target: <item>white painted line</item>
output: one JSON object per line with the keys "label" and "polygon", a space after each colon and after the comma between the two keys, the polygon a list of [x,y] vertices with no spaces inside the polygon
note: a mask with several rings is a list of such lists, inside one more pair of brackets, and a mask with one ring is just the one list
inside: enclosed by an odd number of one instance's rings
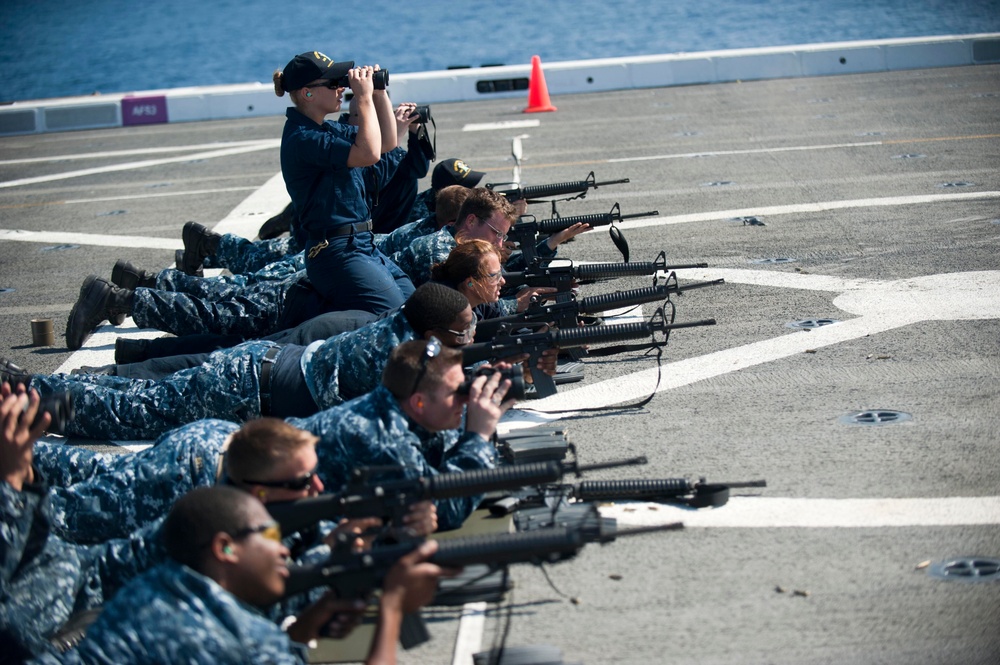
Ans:
{"label": "white painted line", "polygon": [[169,158],[138,161],[48,175],[3,182],[0,182],[0,188],[5,188],[49,182],[91,175],[146,168],[165,164],[209,159],[244,154],[257,151],[278,148],[280,144],[280,139],[258,141],[245,146],[214,150]]}
{"label": "white painted line", "polygon": [[157,249],[175,250],[183,248],[183,243],[180,237],[175,239],[132,236],[92,234],[65,232],[33,231],[14,229],[0,229],[0,240],[33,242],[40,243],[90,245],[113,247]]}
{"label": "white painted line", "polygon": [[536,119],[503,121],[488,123],[471,123],[463,126],[462,131],[477,131],[500,130],[534,127],[540,126],[540,120]]}
{"label": "white painted line", "polygon": [[283,210],[290,202],[281,172],[279,172],[253,193],[244,200],[212,229],[218,233],[229,233],[251,239],[255,237],[264,221]]}
{"label": "white painted line", "polygon": [[619,158],[612,158],[605,161],[609,163],[619,163],[641,161],[676,159],[684,159],[706,157],[777,153],[786,152],[837,149],[879,146],[884,144],[880,141],[804,146],[797,146],[751,149],[738,150],[710,151],[690,153],[679,153],[650,156]]}
{"label": "white painted line", "polygon": [[832,201],[726,210],[657,217],[624,221],[617,225],[624,230],[694,222],[725,220],[749,216],[771,216],[789,214],[812,213],[844,209],[914,205],[920,205],[932,203],[995,199],[1000,198],[1000,191],[983,191],[947,194],[907,196]]}
{"label": "white painted line", "polygon": [[485,615],[487,608],[487,602],[466,603],[462,610],[452,658],[452,665],[470,665],[473,661],[473,655],[481,650],[482,638],[485,626]]}
{"label": "white painted line", "polygon": [[261,143],[260,139],[244,141],[208,143],[196,145],[161,147],[87,153],[9,160],[0,160],[0,165],[15,165],[37,163],[61,162],[73,160],[102,159],[111,157],[134,156],[146,156],[154,154],[163,154],[204,150],[212,150],[257,145]]}
{"label": "white painted line", "polygon": [[115,201],[132,200],[138,200],[163,197],[186,196],[246,191],[254,191],[258,188],[250,186],[243,187],[235,187],[201,190],[192,190],[173,192],[163,192],[146,194],[84,199],[73,199],[51,203],[54,204],[74,204]]}
{"label": "white painted line", "polygon": [[[766,273],[771,284],[787,287],[842,291],[833,301],[834,306],[858,316],[854,319],[804,332],[792,332],[770,339],[664,365],[657,393],[812,350],[928,320],[1000,319],[1000,271],[940,274],[905,280],[882,282],[858,280],[840,280],[830,277],[759,271],[728,271],[685,271],[704,279],[713,279],[712,275],[726,275],[727,281],[760,280]],[[544,411],[612,406],[644,397],[653,390],[657,380],[657,368],[651,368],[625,376],[563,392],[508,412],[502,421],[504,431],[532,426],[564,417],[569,414],[545,414]],[[533,413],[522,409],[539,410]]]}
{"label": "white painted line", "polygon": [[616,518],[621,526],[654,526],[680,521],[687,527],[772,528],[864,528],[971,525],[1000,525],[1000,496],[987,497],[904,498],[894,499],[802,499],[759,497],[733,497],[723,506],[717,508],[695,509],[655,503],[625,503],[600,507],[602,515]]}

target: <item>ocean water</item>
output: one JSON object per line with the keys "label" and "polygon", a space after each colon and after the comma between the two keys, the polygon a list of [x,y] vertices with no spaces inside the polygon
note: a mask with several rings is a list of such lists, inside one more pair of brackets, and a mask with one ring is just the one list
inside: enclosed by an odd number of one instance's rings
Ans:
{"label": "ocean water", "polygon": [[511,0],[492,2],[369,0],[355,3],[308,0],[286,3],[262,0],[7,0],[0,5],[0,65],[4,81],[0,102],[76,95],[261,81],[269,82],[273,71],[301,51],[319,50],[334,58],[380,65],[394,73],[435,70],[456,66],[528,63],[534,54],[544,62],[780,45],[1000,31],[1000,0],[666,0]]}

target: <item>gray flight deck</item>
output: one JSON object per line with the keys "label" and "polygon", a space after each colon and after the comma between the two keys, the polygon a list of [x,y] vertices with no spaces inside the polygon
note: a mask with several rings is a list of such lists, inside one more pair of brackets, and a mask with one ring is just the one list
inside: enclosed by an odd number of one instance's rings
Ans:
{"label": "gray flight deck", "polygon": [[[723,278],[727,283],[674,297],[677,322],[714,318],[718,325],[674,331],[663,355],[660,391],[645,407],[562,417],[584,463],[647,454],[648,466],[593,474],[597,478],[705,476],[711,481],[767,480],[764,489],[734,490],[730,504],[707,513],[645,505],[608,507],[624,526],[683,520],[686,529],[589,546],[574,560],[547,568],[554,587],[532,566],[515,567],[512,606],[489,610],[480,642],[484,648],[498,640],[510,613],[507,645],[547,643],[561,647],[569,663],[1000,663],[1000,580],[977,583],[936,579],[927,572],[953,556],[1000,559],[1000,65],[963,67],[556,96],[554,113],[522,115],[523,99],[433,105],[439,155],[461,157],[493,183],[512,179],[511,139],[522,135],[521,181],[526,185],[578,180],[594,170],[598,181],[631,179],[557,206],[562,215],[607,212],[616,201],[626,214],[658,210],[660,215],[623,224],[633,261],[650,261],[663,249],[670,263],[708,262],[709,268],[682,271],[681,281]],[[281,116],[0,138],[0,353],[37,373],[91,362],[94,354],[73,356],[64,346],[65,321],[85,276],[107,275],[119,257],[151,269],[170,266],[185,220],[214,226],[277,175]],[[574,409],[641,400],[658,383],[653,356],[634,354],[586,361],[586,377],[536,408]],[[458,612],[429,612],[432,641],[399,657],[404,664],[452,662]],[[560,255],[575,261],[620,261],[603,228],[562,247]],[[879,425],[847,424],[844,415],[877,410],[901,411],[911,418]],[[32,347],[30,319],[55,320],[56,346]],[[280,197],[263,197],[247,214],[253,228],[284,205]],[[585,285],[582,296],[647,285],[649,278]],[[836,320],[833,325],[795,330],[785,324],[814,319]],[[508,426],[529,425],[543,418],[522,412]],[[545,219],[549,206],[536,204],[529,212]]]}

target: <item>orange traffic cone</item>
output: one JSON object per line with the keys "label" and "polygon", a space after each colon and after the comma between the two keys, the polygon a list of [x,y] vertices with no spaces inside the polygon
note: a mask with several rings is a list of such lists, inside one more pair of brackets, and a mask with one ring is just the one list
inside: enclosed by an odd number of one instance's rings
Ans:
{"label": "orange traffic cone", "polygon": [[529,83],[528,106],[523,112],[527,113],[556,111],[558,109],[551,104],[539,56],[535,54],[532,58],[532,69]]}

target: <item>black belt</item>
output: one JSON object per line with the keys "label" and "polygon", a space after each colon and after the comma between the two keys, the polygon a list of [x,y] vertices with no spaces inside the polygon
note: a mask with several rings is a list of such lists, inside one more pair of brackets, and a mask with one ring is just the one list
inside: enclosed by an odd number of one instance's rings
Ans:
{"label": "black belt", "polygon": [[370,220],[365,222],[343,225],[328,230],[324,230],[315,237],[311,235],[309,239],[314,244],[308,248],[307,256],[311,259],[315,259],[323,249],[329,246],[328,239],[330,238],[348,235],[353,235],[357,233],[369,232],[373,229],[373,224]]}
{"label": "black belt", "polygon": [[266,352],[261,361],[260,382],[259,394],[260,400],[260,411],[262,416],[266,416],[270,414],[271,399],[271,387],[270,382],[271,374],[276,358],[282,347],[276,346],[271,348]]}

